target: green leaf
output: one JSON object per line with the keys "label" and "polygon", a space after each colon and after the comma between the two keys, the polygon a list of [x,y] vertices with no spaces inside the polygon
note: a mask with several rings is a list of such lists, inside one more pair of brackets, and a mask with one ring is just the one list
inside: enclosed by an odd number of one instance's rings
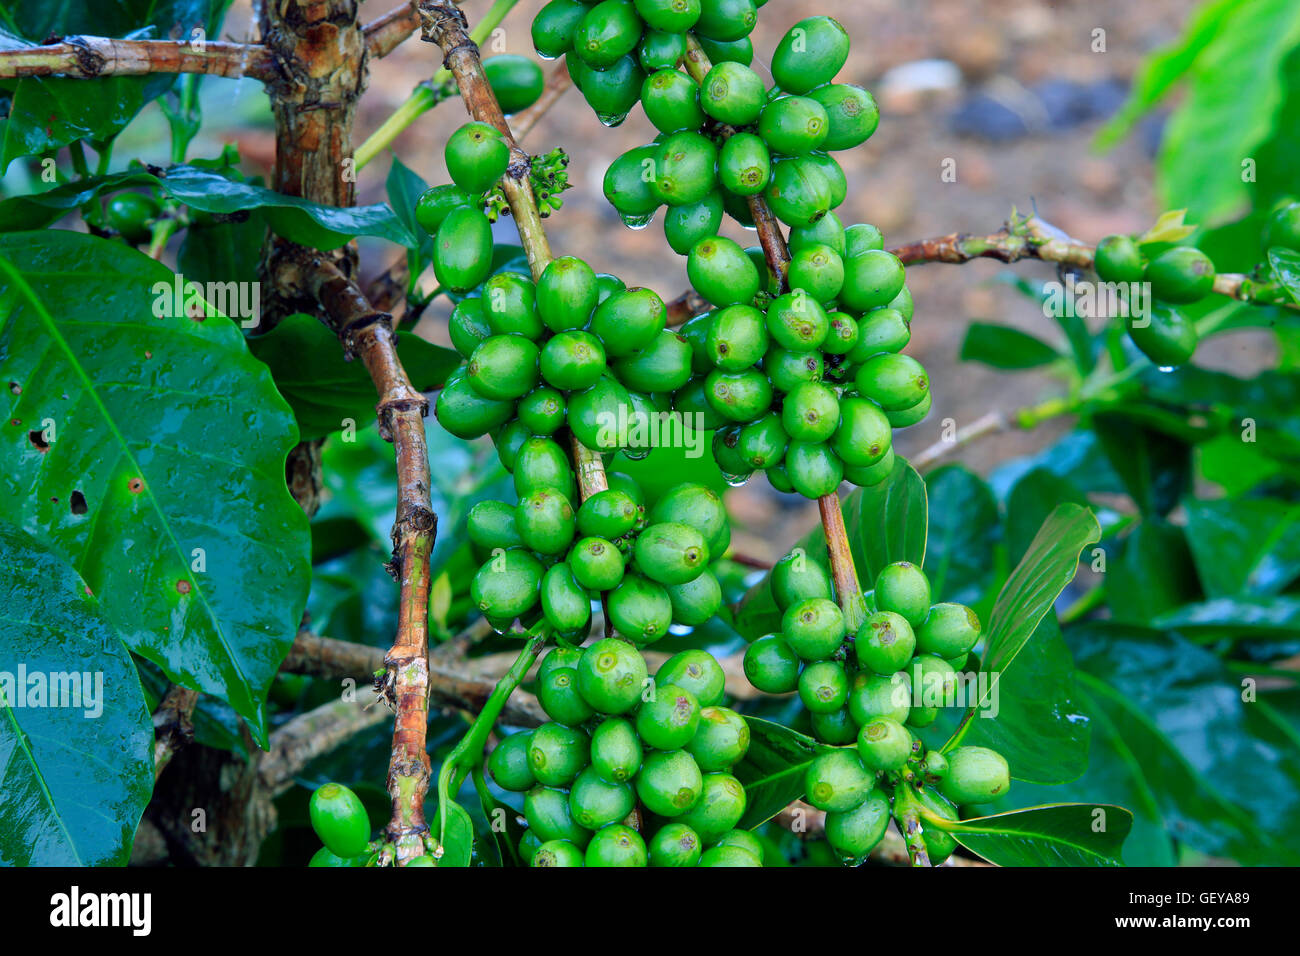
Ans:
{"label": "green leaf", "polygon": [[403,224],[416,240],[410,248],[422,252],[426,260],[431,258],[433,239],[420,226],[415,216],[415,210],[419,198],[429,188],[427,183],[417,174],[404,165],[394,154],[389,174],[386,181],[386,188],[389,204]]}
{"label": "green leaf", "polygon": [[1074,664],[1054,615],[1042,618],[1030,639],[1001,677],[986,709],[979,711],[961,742],[995,749],[1007,759],[1016,780],[1052,785],[1078,778],[1086,769],[1091,725],[1074,685]]}
{"label": "green leaf", "polygon": [[357,236],[372,236],[410,247],[416,239],[391,209],[383,204],[359,207],[339,208],[316,204],[235,179],[216,169],[177,164],[157,175],[145,172],[123,172],[66,184],[42,193],[0,201],[0,232],[44,227],[101,194],[133,186],[153,186],[179,202],[205,212],[235,216],[251,210],[260,210],[270,228],[278,235],[302,245],[328,251],[341,246]]}
{"label": "green leaf", "polygon": [[1151,517],[1142,521],[1125,540],[1122,554],[1113,563],[1106,576],[1107,601],[1114,619],[1144,625],[1168,611],[1196,598],[1201,593],[1184,530],[1159,518]]}
{"label": "green leaf", "polygon": [[1268,259],[1274,278],[1285,290],[1293,302],[1300,303],[1300,253],[1279,246],[1268,250]]}
{"label": "green leaf", "polygon": [[[362,362],[346,360],[339,339],[315,318],[300,313],[285,318],[270,333],[248,339],[250,352],[269,367],[278,389],[294,410],[302,441],[311,440],[339,431],[350,418],[354,427],[367,425],[373,418],[377,399],[374,384]],[[441,386],[462,360],[455,351],[435,345],[411,333],[397,333],[398,354],[413,385],[422,392]]]}
{"label": "green leaf", "polygon": [[437,858],[437,866],[442,867],[467,868],[471,863],[473,847],[474,833],[473,823],[467,811],[455,802],[448,802],[446,825],[441,838],[441,856]]}
{"label": "green leaf", "polygon": [[0,517],[40,535],[76,567],[132,650],[163,667],[173,681],[227,699],[265,742],[261,704],[298,627],[310,577],[307,521],[285,488],[284,459],[297,440],[293,419],[263,366],[249,355],[239,330],[227,319],[157,318],[154,286],[172,284],[171,271],[119,243],[68,232],[0,235],[0,378],[7,383],[3,439],[6,466],[0,479]]}
{"label": "green leaf", "polygon": [[[999,594],[986,630],[985,647],[979,671],[981,679],[975,703],[969,707],[960,725],[942,749],[949,750],[965,742],[979,712],[990,707],[1004,675],[1054,605],[1057,598],[1074,577],[1080,552],[1089,544],[1100,540],[1100,528],[1092,512],[1071,502],[1058,506],[1045,521]],[[1039,733],[1043,728],[1007,725],[1005,740],[1014,741],[1018,736]],[[1028,769],[1012,765],[1012,775],[1033,779]],[[1056,714],[1058,720],[1070,720],[1072,715]]]}
{"label": "green leaf", "polygon": [[1271,139],[1289,91],[1283,79],[1283,65],[1300,42],[1300,7],[1290,0],[1257,0],[1222,20],[1214,36],[1193,63],[1187,95],[1166,125],[1158,162],[1160,192],[1167,206],[1189,206],[1199,222],[1210,223],[1229,218],[1250,206],[1254,187],[1243,174],[1242,158],[1259,156],[1258,149]]}
{"label": "green leaf", "polygon": [[1202,584],[1208,597],[1224,597],[1242,594],[1278,594],[1300,575],[1300,503],[1273,499],[1259,498],[1192,502],[1187,505],[1187,537]]}
{"label": "green leaf", "polygon": [[1142,427],[1124,413],[1104,413],[1093,416],[1093,427],[1111,464],[1123,480],[1130,495],[1143,513],[1164,515],[1173,509],[1192,483],[1192,463],[1191,446],[1177,439]]}
{"label": "green leaf", "polygon": [[1047,343],[1027,333],[1012,327],[994,323],[970,322],[959,356],[962,360],[979,362],[1000,369],[1025,369],[1038,367],[1049,364],[1061,358],[1057,350]]}
{"label": "green leaf", "polygon": [[930,579],[934,601],[952,601],[970,605],[978,603],[992,585],[997,569],[995,552],[1001,529],[997,503],[991,489],[983,480],[963,466],[953,465],[938,469],[927,476],[929,532],[925,555],[925,571]]}
{"label": "green leaf", "polygon": [[189,282],[194,282],[206,288],[209,283],[246,282],[258,282],[258,263],[267,226],[259,212],[253,210],[243,222],[223,222],[210,225],[193,225],[186,229],[178,254],[177,272]]}
{"label": "green leaf", "polygon": [[11,524],[0,522],[0,747],[0,864],[11,866],[124,865],[153,784],[153,729],[134,664],[115,629],[77,571],[45,544]]}
{"label": "green leaf", "polygon": [[1278,734],[1256,703],[1242,701],[1242,680],[1227,670],[1215,655],[1167,631],[1148,630],[1100,621],[1072,627],[1067,634],[1079,668],[1078,678],[1090,713],[1113,726],[1109,753],[1093,752],[1092,761],[1117,761],[1137,792],[1145,793],[1149,811],[1177,839],[1205,853],[1229,857],[1245,865],[1296,865],[1300,860],[1300,751],[1295,735]]}
{"label": "green leaf", "polygon": [[809,737],[772,722],[752,717],[745,717],[751,736],[750,746],[743,761],[732,770],[745,788],[747,800],[746,812],[737,827],[744,829],[753,829],[769,819],[793,801],[802,798],[805,792],[805,772],[812,759],[825,748]]}
{"label": "green leaf", "polygon": [[[859,581],[868,589],[886,564],[901,561],[923,565],[926,554],[927,520],[927,495],[925,483],[911,465],[899,456],[889,478],[880,484],[855,490],[842,501],[842,510]],[[750,638],[779,629],[780,617],[765,577],[750,589],[738,608],[735,626],[740,633]],[[818,525],[797,544],[813,559],[826,565],[827,551],[823,530]]]}
{"label": "green leaf", "polygon": [[1238,0],[1214,0],[1197,8],[1180,40],[1150,56],[1138,72],[1128,99],[1117,114],[1098,132],[1095,142],[1104,149],[1112,146],[1129,133],[1138,120],[1166,96],[1177,82],[1186,75],[1202,52],[1216,37],[1224,21],[1242,7]]}
{"label": "green leaf", "polygon": [[1162,629],[1176,630],[1190,636],[1236,640],[1256,638],[1280,638],[1293,641],[1300,632],[1300,598],[1288,596],[1219,598],[1200,603],[1188,604],[1157,616],[1152,623]]}
{"label": "green leaf", "polygon": [[1079,488],[1071,481],[1043,468],[1036,468],[1021,478],[1012,489],[1007,499],[1006,540],[1010,560],[1019,560],[1029,547],[1046,519],[1061,502],[1071,502],[1081,506],[1087,506],[1087,499]]}
{"label": "green leaf", "polygon": [[1180,243],[1194,233],[1197,227],[1185,224],[1186,208],[1163,212],[1157,219],[1156,223],[1136,239],[1140,246],[1155,246]]}
{"label": "green leaf", "polygon": [[162,37],[187,38],[191,27],[202,26],[210,35],[215,33],[229,0],[114,0],[110,4],[99,0],[60,0],[57,4],[43,0],[10,0],[0,11],[0,23],[14,33],[38,42],[52,35],[88,34],[119,37],[150,27],[156,28],[153,34]]}
{"label": "green leaf", "polygon": [[1073,867],[1122,866],[1121,851],[1132,825],[1132,813],[1123,807],[1103,804],[1051,804],[961,821],[948,821],[926,816],[922,824],[936,826],[950,833],[963,846],[998,866]]}

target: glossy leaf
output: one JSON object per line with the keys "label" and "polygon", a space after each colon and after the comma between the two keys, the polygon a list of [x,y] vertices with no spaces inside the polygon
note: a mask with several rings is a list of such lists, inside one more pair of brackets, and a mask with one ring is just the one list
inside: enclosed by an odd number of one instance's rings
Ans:
{"label": "glossy leaf", "polygon": [[338,248],[357,236],[372,236],[410,247],[416,239],[390,208],[382,204],[345,208],[323,206],[232,178],[215,169],[178,164],[156,176],[146,172],[124,172],[75,182],[38,194],[0,201],[0,232],[44,227],[98,196],[133,186],[155,187],[177,201],[200,211],[235,216],[257,208],[275,233],[300,244],[324,250]]}
{"label": "glossy leaf", "polygon": [[1198,598],[1200,589],[1184,530],[1159,518],[1149,517],[1140,523],[1124,541],[1122,554],[1113,561],[1106,576],[1107,601],[1114,619],[1143,625],[1177,607]]}
{"label": "glossy leaf", "polygon": [[437,866],[444,867],[465,868],[470,866],[472,857],[474,834],[473,822],[465,809],[455,802],[450,802],[447,807],[446,827],[442,835],[442,855],[437,860]]}
{"label": "glossy leaf", "polygon": [[743,761],[732,770],[745,788],[747,800],[746,811],[738,827],[751,830],[769,819],[794,800],[800,799],[805,793],[805,774],[808,765],[823,747],[811,738],[776,723],[752,717],[745,717],[751,733],[750,746]]}
{"label": "glossy leaf", "polygon": [[958,356],[963,360],[977,362],[999,369],[1007,370],[1035,368],[1052,363],[1061,357],[1057,350],[1046,342],[1016,328],[994,323],[970,322]]}
{"label": "glossy leaf", "polygon": [[[247,340],[252,354],[269,366],[278,390],[294,410],[302,440],[312,440],[340,430],[348,419],[354,428],[363,427],[373,421],[377,399],[375,387],[362,361],[347,361],[338,338],[313,317],[297,313],[282,320],[270,333]],[[422,392],[441,386],[462,359],[456,352],[431,343],[411,333],[397,333],[398,354],[413,385]]]}
{"label": "glossy leaf", "polygon": [[1079,506],[1087,506],[1087,500],[1083,492],[1071,481],[1040,467],[1021,478],[1012,489],[1007,499],[1006,510],[1006,541],[1010,561],[1019,561],[1039,533],[1044,520],[1063,502],[1071,502]]}
{"label": "glossy leaf", "polygon": [[1247,593],[1261,595],[1279,593],[1300,575],[1300,503],[1267,498],[1195,501],[1187,506],[1187,537],[1204,590],[1209,597],[1224,597]]}
{"label": "glossy leaf", "polygon": [[1176,630],[1191,637],[1221,637],[1233,640],[1264,637],[1295,639],[1300,633],[1300,598],[1284,595],[1268,597],[1219,598],[1199,603],[1187,604],[1158,616],[1153,622],[1157,627]]}
{"label": "glossy leaf", "polygon": [[1171,436],[1144,428],[1128,416],[1114,413],[1094,415],[1093,427],[1114,469],[1122,478],[1129,493],[1142,512],[1163,515],[1171,511],[1192,484],[1190,445]]}
{"label": "glossy leaf", "polygon": [[972,605],[978,603],[992,586],[997,569],[995,550],[1001,535],[1001,524],[993,492],[983,480],[963,466],[954,465],[940,468],[927,476],[929,532],[925,556],[925,571],[929,578],[934,602],[951,601]]}
{"label": "glossy leaf", "polygon": [[[1080,550],[1100,539],[1100,528],[1090,510],[1067,502],[1058,506],[1047,519],[1001,590],[985,630],[985,648],[980,667],[980,675],[987,675],[980,683],[976,700],[968,709],[960,725],[943,749],[948,750],[964,742],[980,712],[987,709],[1000,691],[999,684],[1043,619],[1053,608],[1057,598],[1075,576]],[[1043,733],[1044,727],[1007,725],[1005,739],[1015,741],[1019,736]],[[1056,713],[1057,721],[1070,722],[1075,716],[1068,713]],[[1018,776],[1026,771],[1013,766],[1012,773]]]}
{"label": "glossy leaf", "polygon": [[133,651],[161,665],[173,681],[227,699],[265,741],[261,703],[298,626],[307,593],[309,545],[306,518],[285,487],[284,459],[298,437],[291,415],[263,366],[249,355],[239,330],[226,318],[155,317],[155,284],[168,289],[175,276],[157,262],[118,243],[66,231],[0,236],[0,376],[8,383],[2,440],[7,464],[0,479],[0,516],[45,539],[77,568]]}
{"label": "glossy leaf", "polygon": [[963,846],[998,866],[1033,866],[1110,867],[1123,865],[1121,850],[1132,825],[1132,814],[1123,807],[1103,804],[1052,804],[956,822],[925,817],[923,825],[937,826],[950,833]]}
{"label": "glossy leaf", "polygon": [[206,287],[208,283],[245,282],[258,282],[258,263],[267,226],[261,214],[254,209],[243,222],[221,222],[210,225],[193,225],[186,229],[178,254],[177,270],[186,280]]}
{"label": "glossy leaf", "polygon": [[135,667],[117,632],[75,568],[45,544],[11,524],[0,523],[0,729],[0,866],[124,865],[153,783],[153,730]]}

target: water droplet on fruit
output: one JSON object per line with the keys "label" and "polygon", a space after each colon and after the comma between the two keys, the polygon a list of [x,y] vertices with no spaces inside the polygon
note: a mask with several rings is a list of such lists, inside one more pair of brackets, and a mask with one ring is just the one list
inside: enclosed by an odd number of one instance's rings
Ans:
{"label": "water droplet on fruit", "polygon": [[736,475],[723,472],[722,477],[727,484],[732,487],[739,487],[744,485],[750,479],[751,475]]}
{"label": "water droplet on fruit", "polygon": [[646,228],[653,219],[653,213],[648,215],[638,216],[634,216],[626,214],[620,214],[620,218],[626,227],[638,231]]}
{"label": "water droplet on fruit", "polygon": [[600,122],[607,127],[615,127],[621,125],[626,119],[629,114],[626,110],[625,112],[615,114],[607,113],[596,113],[597,117]]}

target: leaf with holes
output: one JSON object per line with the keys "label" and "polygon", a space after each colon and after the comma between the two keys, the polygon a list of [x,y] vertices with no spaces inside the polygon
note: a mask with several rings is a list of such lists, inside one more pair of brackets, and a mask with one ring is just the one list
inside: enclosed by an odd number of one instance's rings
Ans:
{"label": "leaf with holes", "polygon": [[47,546],[10,523],[0,523],[0,715],[0,866],[125,865],[138,822],[152,790],[152,727],[140,682],[126,647],[74,568]]}
{"label": "leaf with holes", "polygon": [[155,288],[170,288],[175,275],[149,258],[117,243],[68,231],[0,236],[0,377],[7,406],[0,429],[0,516],[43,538],[76,567],[132,650],[162,666],[173,681],[227,699],[265,741],[262,702],[298,626],[308,590],[310,545],[306,517],[287,493],[283,463],[298,438],[294,420],[265,367],[249,354],[237,326],[220,316],[202,321],[155,315]]}

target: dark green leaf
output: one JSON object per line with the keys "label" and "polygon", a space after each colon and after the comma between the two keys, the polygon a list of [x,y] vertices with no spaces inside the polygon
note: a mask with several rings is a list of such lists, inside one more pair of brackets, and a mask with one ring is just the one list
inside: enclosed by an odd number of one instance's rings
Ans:
{"label": "dark green leaf", "polygon": [[465,809],[455,802],[449,802],[447,808],[446,826],[442,833],[441,844],[442,855],[437,858],[437,866],[442,867],[466,868],[470,866],[472,857],[474,834],[473,822]]}
{"label": "dark green leaf", "polygon": [[1121,851],[1132,825],[1132,813],[1123,807],[1103,804],[1055,804],[1029,808],[957,822],[926,818],[922,825],[936,825],[948,832],[969,850],[1000,866],[1123,866]]}
{"label": "dark green leaf", "polygon": [[997,504],[989,485],[963,466],[954,465],[939,469],[926,477],[929,503],[929,534],[925,556],[925,570],[930,579],[934,601],[951,601],[972,605],[978,603],[991,587],[997,568],[995,553],[1001,530]]}
{"label": "dark green leaf", "polygon": [[1027,369],[1050,364],[1061,357],[1055,348],[1031,335],[1013,327],[993,323],[971,322],[969,326],[959,354],[962,360],[980,362],[999,369]]}
{"label": "dark green leaf", "polygon": [[813,739],[776,723],[752,717],[745,717],[751,733],[751,743],[743,761],[732,771],[745,787],[747,800],[746,813],[738,825],[742,829],[752,829],[769,819],[791,802],[801,798],[805,791],[805,773],[808,765],[822,748]]}
{"label": "dark green leaf", "polygon": [[285,486],[284,459],[297,440],[295,424],[264,367],[249,355],[239,330],[226,318],[155,317],[155,286],[169,287],[175,276],[159,264],[124,245],[76,233],[51,231],[0,236],[0,332],[0,375],[6,383],[5,469],[0,480],[0,514],[45,539],[77,567],[132,650],[162,666],[174,681],[227,699],[265,742],[260,703],[295,635],[307,594],[310,567],[307,521]]}
{"label": "dark green leaf", "polygon": [[1022,477],[1012,489],[1007,499],[1006,540],[1010,561],[1019,561],[1047,518],[1060,503],[1069,502],[1086,507],[1087,499],[1074,483],[1041,467]]}
{"label": "dark green leaf", "polygon": [[11,524],[0,522],[0,729],[0,864],[11,866],[124,865],[153,783],[153,730],[134,665],[117,632],[76,570],[45,544]]}
{"label": "dark green leaf", "polygon": [[[346,360],[339,339],[312,316],[297,314],[285,318],[270,333],[247,340],[252,354],[269,366],[278,389],[294,410],[302,440],[312,440],[341,430],[350,419],[353,428],[363,427],[373,419],[377,399],[375,387],[363,363]],[[448,376],[460,363],[460,356],[452,350],[435,345],[411,333],[397,333],[398,354],[413,385],[422,392],[441,386]]]}
{"label": "dark green leaf", "polygon": [[1198,597],[1200,590],[1184,530],[1159,518],[1151,517],[1142,521],[1125,540],[1122,554],[1114,560],[1105,577],[1108,604],[1115,620],[1145,625],[1162,614]]}
{"label": "dark green leaf", "polygon": [[1130,495],[1143,513],[1165,515],[1176,506],[1179,499],[1190,487],[1192,478],[1191,446],[1171,436],[1143,428],[1125,414],[1104,413],[1094,416],[1092,424],[1106,454],[1116,472],[1121,476]]}
{"label": "dark green leaf", "polygon": [[1300,575],[1300,503],[1260,498],[1192,502],[1187,507],[1187,537],[1204,590],[1209,597],[1223,597],[1244,594],[1266,595],[1279,593]]}
{"label": "dark green leaf", "polygon": [[1275,280],[1280,284],[1290,297],[1293,302],[1300,303],[1300,253],[1279,247],[1268,250],[1268,258]]}
{"label": "dark green leaf", "polygon": [[258,264],[267,226],[261,215],[255,209],[245,221],[217,223],[212,225],[192,226],[186,230],[178,255],[178,272],[188,281],[197,283],[206,288],[209,283],[250,282],[258,281]]}
{"label": "dark green leaf", "polygon": [[1300,632],[1300,598],[1288,596],[1219,598],[1196,604],[1189,604],[1169,611],[1157,617],[1153,623],[1160,628],[1173,629],[1200,638],[1204,636],[1221,637],[1232,640],[1276,637],[1293,640]]}
{"label": "dark green leaf", "polygon": [[[981,680],[976,700],[968,709],[959,727],[943,749],[949,750],[965,741],[979,712],[987,709],[996,698],[1001,680],[1044,618],[1052,609],[1058,596],[1075,576],[1080,550],[1100,539],[1100,528],[1090,510],[1068,502],[1058,506],[1045,521],[1018,565],[1012,572],[997,599],[986,630],[986,647],[980,665]],[[1009,725],[1004,730],[1007,739],[1037,733],[1039,728]],[[1012,765],[1013,775],[1034,779],[1026,770]],[[1058,720],[1069,722],[1071,714],[1057,714]]]}

